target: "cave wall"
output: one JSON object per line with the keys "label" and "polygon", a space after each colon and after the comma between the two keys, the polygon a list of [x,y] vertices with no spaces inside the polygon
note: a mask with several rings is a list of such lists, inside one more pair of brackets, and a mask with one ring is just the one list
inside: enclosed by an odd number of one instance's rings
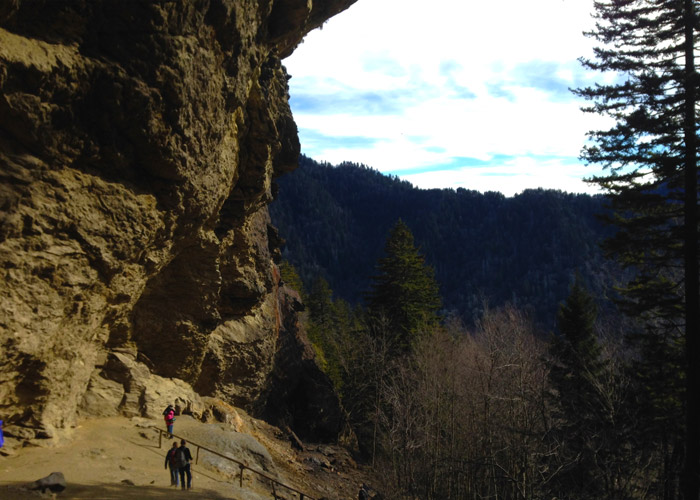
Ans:
{"label": "cave wall", "polygon": [[0,411],[6,422],[36,427],[49,436],[73,423],[90,381],[100,375],[110,352],[129,352],[158,376],[184,380],[202,394],[216,396],[244,407],[259,405],[273,366],[279,330],[279,278],[275,272],[277,238],[266,211],[274,190],[274,178],[295,168],[300,146],[288,103],[287,75],[280,60],[291,53],[306,33],[356,0],[52,0],[9,0],[0,5]]}

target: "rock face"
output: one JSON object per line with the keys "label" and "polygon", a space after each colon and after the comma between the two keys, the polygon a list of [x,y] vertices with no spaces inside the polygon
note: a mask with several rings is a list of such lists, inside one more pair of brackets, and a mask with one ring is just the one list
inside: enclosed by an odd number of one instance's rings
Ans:
{"label": "rock face", "polygon": [[[277,236],[269,221],[266,205],[273,197],[275,177],[294,168],[300,147],[288,103],[287,77],[279,59],[290,54],[306,33],[356,0],[185,0],[149,1],[131,0],[11,0],[0,5],[0,371],[0,412],[8,423],[33,427],[48,435],[73,423],[78,410],[99,413],[119,412],[152,412],[144,400],[159,401],[151,384],[178,378],[203,395],[214,396],[244,407],[261,405],[261,394],[268,394],[280,326],[278,282],[274,264]],[[131,387],[133,379],[152,381]]]}
{"label": "rock face", "polygon": [[280,301],[283,321],[274,366],[267,389],[267,394],[260,400],[264,406],[255,412],[270,422],[283,426],[291,426],[302,439],[336,440],[340,439],[346,441],[353,438],[352,431],[346,427],[347,420],[330,380],[319,368],[314,359],[315,354],[296,313],[302,309],[301,300],[296,292],[289,290]]}
{"label": "rock face", "polygon": [[[213,423],[205,426],[192,426],[187,431],[188,438],[193,442],[249,465],[256,470],[267,473],[272,476],[277,476],[274,462],[270,453],[265,447],[250,434],[233,431],[229,425]],[[230,478],[234,478],[241,471],[236,463],[214,454],[202,452],[198,464],[215,470],[226,475]]]}

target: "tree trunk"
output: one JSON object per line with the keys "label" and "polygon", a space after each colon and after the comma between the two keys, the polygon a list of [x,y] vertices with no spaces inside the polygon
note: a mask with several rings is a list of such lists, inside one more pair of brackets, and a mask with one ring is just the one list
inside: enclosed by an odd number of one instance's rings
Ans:
{"label": "tree trunk", "polygon": [[685,75],[684,79],[685,91],[684,135],[685,143],[685,217],[684,221],[685,237],[684,269],[685,285],[685,341],[687,373],[686,384],[686,457],[683,478],[683,487],[685,500],[697,500],[700,492],[700,400],[698,396],[700,392],[700,343],[698,338],[700,326],[700,293],[698,277],[698,226],[697,203],[697,168],[695,103],[696,99],[696,75],[694,56],[694,40],[695,16],[693,0],[684,0],[685,30]]}

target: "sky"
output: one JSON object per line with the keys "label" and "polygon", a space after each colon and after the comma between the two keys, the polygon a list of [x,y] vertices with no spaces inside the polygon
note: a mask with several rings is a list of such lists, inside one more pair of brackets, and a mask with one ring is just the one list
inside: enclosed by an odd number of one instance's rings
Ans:
{"label": "sky", "polygon": [[360,0],[307,35],[292,55],[283,61],[290,75],[290,104],[298,127],[303,154],[316,160],[336,164],[346,161],[364,164],[382,172],[400,177],[421,188],[462,188],[480,191],[500,191],[509,197],[529,188],[558,189],[569,192],[596,192],[595,187],[582,179],[602,173],[597,166],[585,166],[578,158],[589,130],[610,126],[602,117],[581,112],[582,101],[568,90],[601,82],[604,76],[584,69],[577,58],[592,55],[593,41],[581,33],[593,26],[591,0]]}

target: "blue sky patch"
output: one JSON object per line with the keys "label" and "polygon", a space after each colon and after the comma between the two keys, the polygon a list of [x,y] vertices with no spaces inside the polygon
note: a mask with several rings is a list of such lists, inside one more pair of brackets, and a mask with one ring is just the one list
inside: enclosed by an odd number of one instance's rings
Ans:
{"label": "blue sky patch", "polygon": [[290,93],[290,105],[294,113],[321,115],[350,114],[355,115],[393,115],[400,114],[405,107],[407,103],[414,102],[417,98],[415,92],[407,90],[375,91],[363,92],[350,89],[343,89],[333,94],[323,93],[314,94],[307,89],[301,92],[293,90]]}
{"label": "blue sky patch", "polygon": [[298,132],[300,140],[303,145],[303,153],[313,157],[313,155],[330,146],[337,148],[360,149],[373,147],[378,141],[372,138],[359,136],[331,136],[325,135],[315,130],[301,128]]}
{"label": "blue sky patch", "polygon": [[498,98],[503,98],[511,102],[516,102],[516,97],[514,93],[506,88],[507,84],[503,82],[497,83],[487,83],[486,86],[489,95]]}
{"label": "blue sky patch", "polygon": [[491,161],[485,161],[477,158],[461,157],[453,157],[451,161],[438,164],[406,169],[395,170],[390,173],[398,176],[423,173],[452,170],[467,167],[485,166],[494,163]]}

